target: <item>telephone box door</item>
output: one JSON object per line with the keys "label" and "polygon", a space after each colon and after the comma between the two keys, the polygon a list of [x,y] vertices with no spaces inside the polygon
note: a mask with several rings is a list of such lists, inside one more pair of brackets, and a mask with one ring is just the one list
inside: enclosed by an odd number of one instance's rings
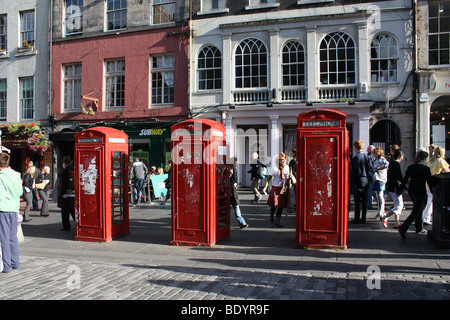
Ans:
{"label": "telephone box door", "polygon": [[75,172],[77,223],[75,240],[86,241],[110,241],[114,238],[129,233],[128,188],[128,135],[116,129],[105,127],[97,127],[82,131],[75,136]]}
{"label": "telephone box door", "polygon": [[173,194],[184,195],[176,199],[174,204],[176,216],[173,217],[175,225],[173,232],[173,243],[204,243],[208,241],[207,237],[206,226],[208,222],[208,217],[205,213],[205,207],[206,203],[205,198],[206,192],[204,183],[206,174],[204,165],[202,165],[202,153],[197,150],[204,150],[204,143],[194,147],[190,144],[184,143],[179,143],[175,150],[175,154],[180,155],[180,160],[177,165],[171,164],[176,170],[173,176],[174,182],[174,187]]}
{"label": "telephone box door", "polygon": [[298,161],[297,170],[297,222],[296,247],[335,248],[346,248],[348,209],[348,135],[345,123],[346,115],[338,111],[325,109],[311,111],[298,116],[299,121],[297,135],[297,157]]}
{"label": "telephone box door", "polygon": [[314,150],[306,155],[306,160],[303,178],[301,182],[305,187],[301,189],[302,193],[301,196],[302,210],[300,226],[302,227],[301,238],[301,243],[337,243],[339,235],[339,224],[338,207],[340,199],[338,199],[338,186],[336,183],[338,176],[338,147],[339,141],[343,138],[337,133],[332,133],[319,136],[308,134],[301,134],[300,138],[304,150]]}
{"label": "telephone box door", "polygon": [[101,146],[96,148],[79,148],[77,154],[76,153],[79,175],[78,174],[79,183],[79,187],[77,191],[81,194],[78,198],[83,200],[78,203],[79,208],[78,225],[78,230],[84,230],[86,235],[87,234],[93,237],[103,238],[103,209],[101,205],[103,202],[101,198],[103,194],[103,187],[101,183],[99,183],[101,171],[99,167],[103,160],[102,153],[103,149]]}
{"label": "telephone box door", "polygon": [[184,121],[172,126],[172,187],[173,191],[172,214],[172,245],[200,245],[213,246],[216,242],[228,237],[230,233],[229,216],[230,205],[229,200],[229,171],[228,166],[223,160],[227,154],[227,149],[225,139],[225,129],[222,124],[208,119],[197,119]]}

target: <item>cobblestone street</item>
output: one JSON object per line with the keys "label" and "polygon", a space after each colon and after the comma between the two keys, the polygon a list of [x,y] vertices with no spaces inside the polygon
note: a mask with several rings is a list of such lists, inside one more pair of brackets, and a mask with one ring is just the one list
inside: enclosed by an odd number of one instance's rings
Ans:
{"label": "cobblestone street", "polygon": [[[130,209],[131,225],[130,234],[107,243],[96,243],[73,241],[74,231],[60,232],[60,216],[55,204],[51,204],[52,217],[42,218],[34,211],[31,222],[23,225],[25,241],[20,244],[21,256],[21,268],[10,273],[0,275],[0,299],[15,300],[41,299],[46,300],[215,300],[329,300],[352,299],[371,300],[419,299],[450,300],[450,251],[446,249],[435,249],[426,235],[417,235],[413,232],[408,233],[406,240],[402,240],[394,228],[384,229],[371,211],[367,225],[349,225],[348,250],[309,250],[293,248],[295,238],[295,217],[293,213],[283,217],[284,228],[271,227],[268,217],[268,209],[264,201],[255,204],[250,202],[250,194],[243,191],[241,209],[250,227],[241,231],[233,216],[231,236],[211,248],[201,247],[170,246],[170,207],[142,205]],[[403,220],[411,209],[407,205]]]}

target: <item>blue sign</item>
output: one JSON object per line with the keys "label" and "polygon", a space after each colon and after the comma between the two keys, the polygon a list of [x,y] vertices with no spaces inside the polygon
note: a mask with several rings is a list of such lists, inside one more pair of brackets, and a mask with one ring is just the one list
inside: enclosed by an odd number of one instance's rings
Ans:
{"label": "blue sign", "polygon": [[168,174],[163,174],[161,175],[157,175],[151,176],[151,180],[153,187],[155,197],[157,198],[166,196],[168,190],[166,188],[165,183],[164,181],[168,178]]}

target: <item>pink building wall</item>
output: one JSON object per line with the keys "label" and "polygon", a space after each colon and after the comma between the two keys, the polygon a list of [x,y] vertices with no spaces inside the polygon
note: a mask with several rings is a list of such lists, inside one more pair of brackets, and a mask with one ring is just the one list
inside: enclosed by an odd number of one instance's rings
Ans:
{"label": "pink building wall", "polygon": [[[144,118],[158,118],[162,120],[175,120],[187,117],[188,103],[188,30],[180,28],[167,28],[159,30],[152,30],[120,34],[111,34],[104,36],[54,42],[52,48],[52,114],[56,115],[56,121],[94,121],[111,119],[117,116],[122,110],[104,111],[104,61],[108,59],[125,58],[125,106],[121,114],[128,120],[138,120]],[[151,107],[150,102],[151,97],[150,92],[151,79],[150,70],[150,56],[157,54],[166,54],[169,53],[174,54],[175,59],[174,74],[174,107]],[[85,95],[96,88],[102,90],[90,96],[99,99],[98,109],[94,115],[84,115],[80,112],[63,112],[63,64],[82,63],[81,94]]]}

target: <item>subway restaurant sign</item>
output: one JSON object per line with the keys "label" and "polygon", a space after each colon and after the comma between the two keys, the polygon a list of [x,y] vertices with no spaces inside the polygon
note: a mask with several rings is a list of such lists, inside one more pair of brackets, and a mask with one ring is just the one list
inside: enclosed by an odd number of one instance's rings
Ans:
{"label": "subway restaurant sign", "polygon": [[125,125],[118,124],[113,126],[112,127],[125,132],[130,138],[134,139],[138,139],[147,138],[152,139],[171,138],[171,126],[177,122],[169,121],[165,122],[140,122],[129,123]]}
{"label": "subway restaurant sign", "polygon": [[141,129],[139,136],[163,136],[168,129],[166,128],[155,128],[151,129]]}

